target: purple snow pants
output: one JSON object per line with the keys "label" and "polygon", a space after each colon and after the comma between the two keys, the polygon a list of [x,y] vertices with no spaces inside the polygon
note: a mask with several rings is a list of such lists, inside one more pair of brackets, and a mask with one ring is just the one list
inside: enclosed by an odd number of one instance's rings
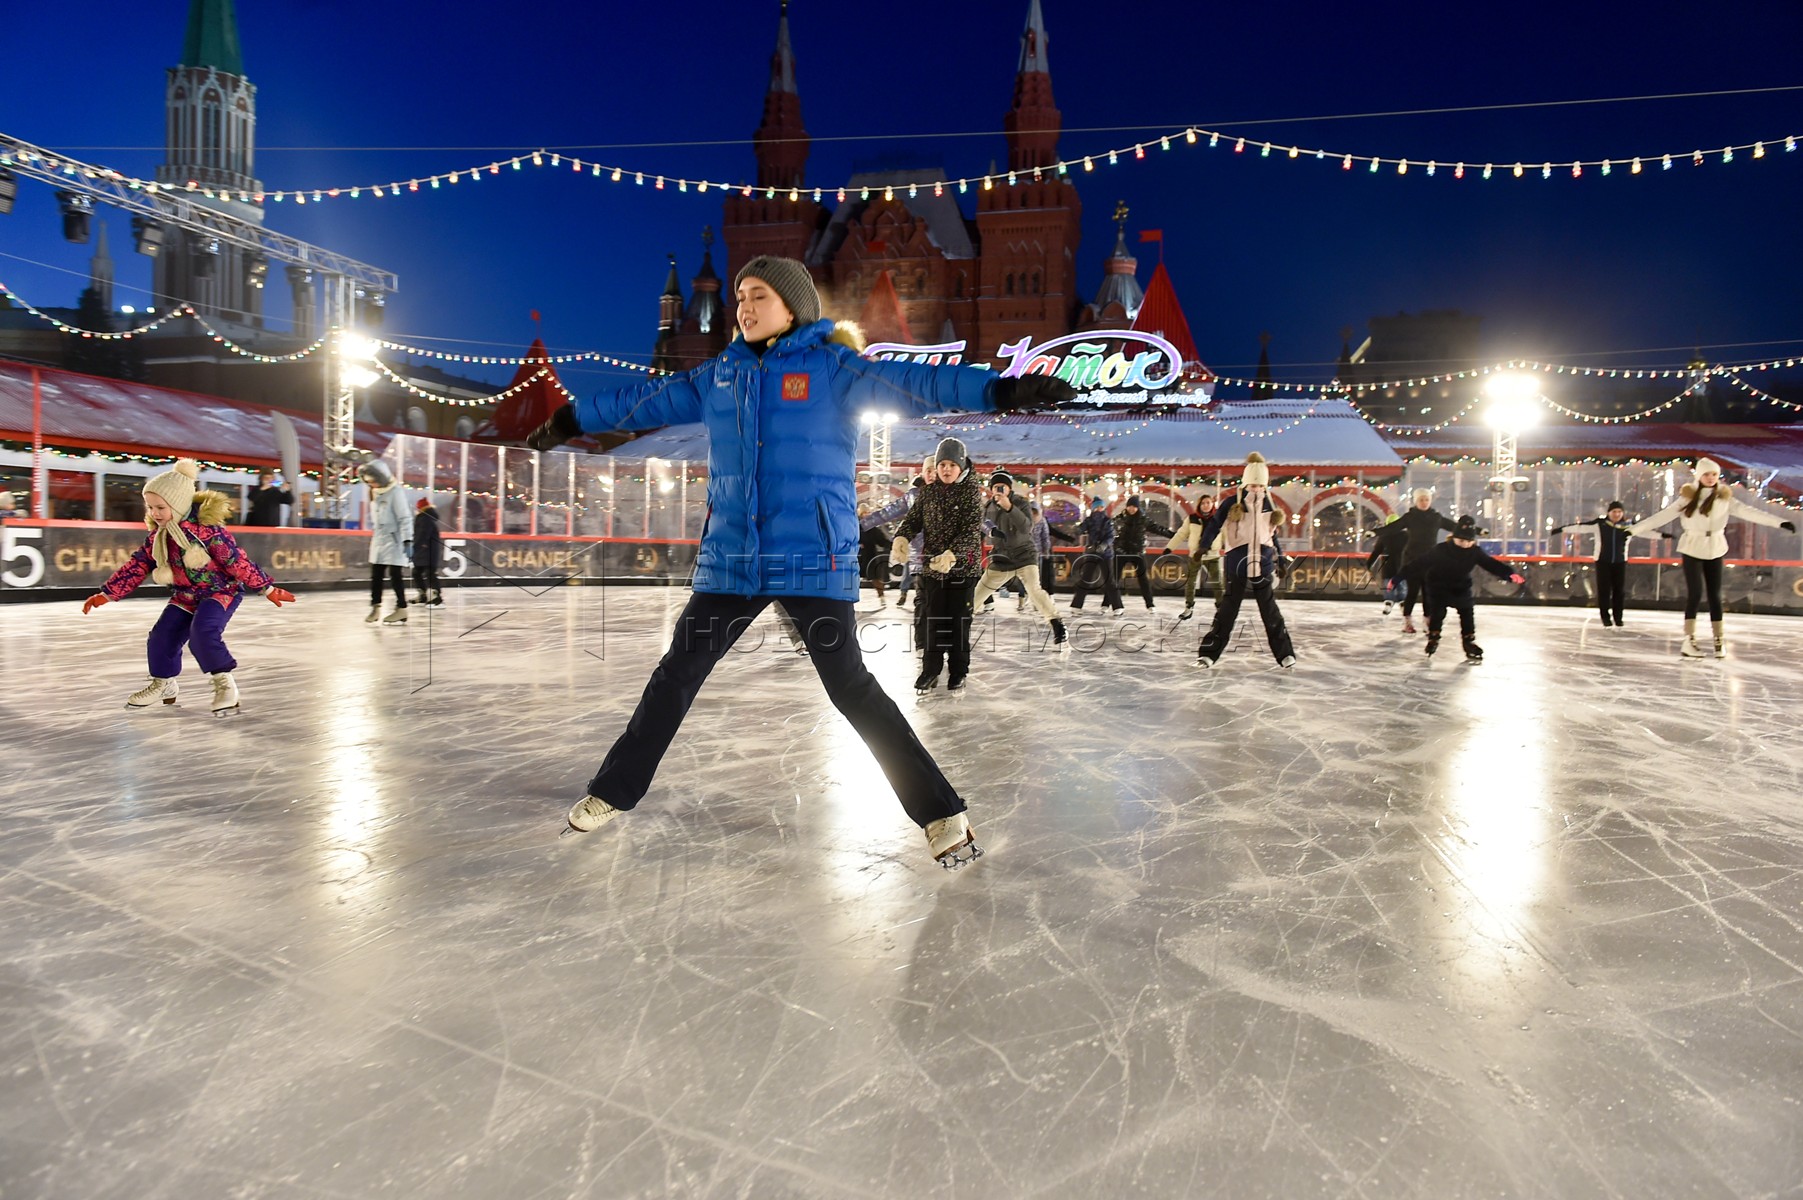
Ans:
{"label": "purple snow pants", "polygon": [[190,648],[200,669],[207,674],[231,671],[238,665],[223,640],[224,629],[244,599],[241,592],[225,606],[210,598],[200,599],[195,613],[190,613],[174,604],[167,605],[147,637],[148,668],[151,675],[158,678],[172,678],[181,674],[183,646]]}

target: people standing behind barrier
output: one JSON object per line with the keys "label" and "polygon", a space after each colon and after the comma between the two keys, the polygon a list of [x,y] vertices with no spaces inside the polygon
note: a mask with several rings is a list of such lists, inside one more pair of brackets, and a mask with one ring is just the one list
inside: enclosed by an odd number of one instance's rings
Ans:
{"label": "people standing behind barrier", "polygon": [[1611,500],[1604,516],[1559,527],[1561,532],[1574,532],[1594,525],[1598,530],[1597,553],[1594,566],[1599,610],[1603,627],[1621,627],[1625,592],[1625,571],[1630,525],[1626,520],[1625,508],[1621,502]]}
{"label": "people standing behind barrier", "polygon": [[989,479],[989,498],[983,510],[983,519],[994,528],[993,550],[973,596],[973,604],[980,607],[999,587],[1013,579],[1025,588],[1028,600],[1050,624],[1055,645],[1066,643],[1066,631],[1053,602],[1039,583],[1038,555],[1033,536],[1033,519],[1026,503],[1013,493],[1013,479],[1006,471],[997,471]]}
{"label": "people standing behind barrier", "polygon": [[[359,468],[358,476],[369,489],[371,590],[371,608],[365,619],[365,623],[404,624],[407,620],[407,601],[402,571],[409,563],[412,515],[407,504],[404,491],[387,463],[381,460],[372,460]],[[385,618],[381,614],[382,596],[385,576],[395,595],[395,605]]]}
{"label": "people standing behind barrier", "polygon": [[1420,582],[1424,591],[1424,613],[1427,623],[1426,654],[1431,656],[1437,652],[1447,608],[1455,609],[1459,617],[1462,645],[1468,662],[1482,662],[1484,651],[1475,641],[1475,615],[1471,576],[1474,568],[1481,567],[1497,577],[1519,585],[1526,581],[1512,566],[1491,556],[1476,544],[1479,533],[1473,517],[1466,515],[1458,518],[1450,539],[1433,547],[1404,568],[1409,577]]}
{"label": "people standing behind barrier", "polygon": [[25,518],[30,515],[27,511],[19,507],[17,501],[15,493],[11,491],[0,491],[0,521]]}
{"label": "people standing behind barrier", "polygon": [[1098,572],[1103,593],[1103,610],[1119,615],[1125,609],[1113,569],[1116,530],[1114,523],[1107,513],[1104,501],[1099,497],[1092,497],[1088,514],[1077,529],[1085,550],[1072,565],[1074,593],[1070,606],[1073,611],[1081,609],[1092,585],[1092,571]]}
{"label": "people standing behind barrier", "polygon": [[[1412,499],[1412,507],[1400,515],[1395,525],[1401,529],[1404,540],[1401,564],[1404,569],[1436,544],[1442,531],[1449,532],[1455,528],[1455,523],[1432,508],[1432,493],[1426,489],[1415,489]],[[1420,593],[1420,583],[1411,580],[1407,584],[1403,606],[1404,620],[1402,633],[1416,633],[1417,629],[1412,618]]]}
{"label": "people standing behind barrier", "polygon": [[442,555],[440,518],[437,510],[429,498],[421,498],[417,503],[413,523],[411,551],[414,583],[417,591],[416,603],[423,605],[443,605],[442,592],[438,576]]}
{"label": "people standing behind barrier", "polygon": [[1724,659],[1726,646],[1721,594],[1722,566],[1728,547],[1724,529],[1731,516],[1794,533],[1794,523],[1770,515],[1734,498],[1732,487],[1721,481],[1719,464],[1706,457],[1696,462],[1693,483],[1683,485],[1675,502],[1629,527],[1628,536],[1644,536],[1677,518],[1681,528],[1677,544],[1687,584],[1683,642],[1679,653],[1685,657],[1705,657],[1695,638],[1696,616],[1706,594],[1714,640],[1715,657]]}
{"label": "people standing behind barrier", "polygon": [[[917,501],[933,465],[933,455],[929,454],[923,460],[920,474],[911,481],[908,491],[879,507],[875,507],[859,520],[861,533],[877,526],[891,527],[902,519]],[[907,606],[907,593],[914,584],[921,540],[917,537],[911,540],[909,553],[899,559],[891,552],[887,555],[891,577],[900,569],[897,606],[903,608]],[[893,540],[885,544],[893,549]]]}
{"label": "people standing behind barrier", "polygon": [[961,691],[969,670],[970,628],[973,596],[982,570],[982,494],[962,440],[949,436],[938,444],[932,476],[899,528],[891,552],[899,555],[916,532],[922,536],[923,570],[917,607],[922,649],[922,669],[914,685],[918,694],[936,688],[941,670],[947,668],[947,691]]}
{"label": "people standing behind barrier", "polygon": [[84,615],[107,603],[127,597],[147,579],[171,589],[170,600],[147,637],[148,683],[125,700],[130,709],[176,704],[185,647],[212,683],[211,711],[221,717],[237,713],[241,704],[233,673],[239,665],[224,641],[224,631],[247,593],[263,595],[278,607],[296,600],[293,594],[275,585],[269,575],[245,554],[225,527],[233,502],[223,494],[195,488],[200,466],[194,459],[181,459],[142,485],[148,538],[81,607]]}
{"label": "people standing behind barrier", "polygon": [[1406,594],[1406,582],[1403,576],[1403,553],[1408,534],[1407,529],[1400,525],[1397,514],[1390,514],[1383,525],[1374,532],[1375,543],[1366,561],[1367,570],[1381,580],[1383,585],[1383,615],[1389,615],[1399,595]]}
{"label": "people standing behind barrier", "polygon": [[294,505],[294,496],[290,490],[276,486],[269,472],[259,472],[256,487],[248,492],[248,510],[244,524],[248,526],[275,527],[282,525],[281,514],[282,505]]}
{"label": "people standing behind barrier", "polygon": [[1224,501],[1204,533],[1201,547],[1205,550],[1221,538],[1226,592],[1199,647],[1197,666],[1212,669],[1228,645],[1246,591],[1251,590],[1263,624],[1271,652],[1281,667],[1292,668],[1296,661],[1291,638],[1275,597],[1274,581],[1288,572],[1289,559],[1283,555],[1276,533],[1282,524],[1268,493],[1269,470],[1263,456],[1255,452],[1248,456],[1238,494],[1230,501]]}
{"label": "people standing behind barrier", "polygon": [[1124,586],[1124,569],[1131,564],[1135,570],[1138,590],[1148,610],[1155,608],[1145,554],[1145,543],[1148,532],[1170,538],[1174,531],[1157,522],[1152,521],[1141,511],[1140,498],[1135,494],[1126,498],[1123,512],[1115,518],[1116,530],[1114,564],[1118,590]]}

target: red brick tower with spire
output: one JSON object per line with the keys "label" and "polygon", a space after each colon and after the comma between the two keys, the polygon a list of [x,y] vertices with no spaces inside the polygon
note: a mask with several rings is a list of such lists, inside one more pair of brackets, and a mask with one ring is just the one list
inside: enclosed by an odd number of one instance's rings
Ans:
{"label": "red brick tower with spire", "polygon": [[1080,238],[1081,205],[1074,186],[1055,169],[1061,117],[1053,98],[1047,51],[1048,41],[1039,0],[1030,0],[1020,53],[1012,105],[1004,120],[1009,152],[1007,172],[979,191],[976,222],[981,242],[976,357],[988,357],[1000,345],[1028,338],[1036,343],[1069,332],[1080,303],[1076,290],[1075,254]]}
{"label": "red brick tower with spire", "polygon": [[803,260],[824,216],[804,186],[810,140],[802,121],[787,14],[788,2],[783,0],[776,47],[771,59],[770,81],[765,97],[762,120],[754,136],[757,170],[756,183],[748,197],[739,191],[726,198],[723,229],[727,250],[726,296],[728,314],[733,307],[731,282],[744,264],[754,257],[768,254]]}

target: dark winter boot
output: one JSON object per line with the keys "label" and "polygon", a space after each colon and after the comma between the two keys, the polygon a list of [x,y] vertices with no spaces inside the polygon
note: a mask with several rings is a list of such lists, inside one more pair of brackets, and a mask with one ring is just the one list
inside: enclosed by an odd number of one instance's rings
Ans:
{"label": "dark winter boot", "polygon": [[1053,636],[1053,644],[1059,646],[1067,644],[1067,634],[1062,618],[1051,618],[1050,625]]}
{"label": "dark winter boot", "polygon": [[1436,654],[1440,639],[1440,634],[1430,630],[1427,636],[1425,647],[1425,653],[1430,656]]}

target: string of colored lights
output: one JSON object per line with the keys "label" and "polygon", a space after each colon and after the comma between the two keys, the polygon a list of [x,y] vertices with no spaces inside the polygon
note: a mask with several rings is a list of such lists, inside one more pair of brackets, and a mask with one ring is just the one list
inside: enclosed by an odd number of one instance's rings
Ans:
{"label": "string of colored lights", "polygon": [[452,397],[422,389],[399,375],[378,359],[372,359],[373,365],[393,382],[415,396],[434,402],[456,407],[480,407],[500,402],[520,392],[538,380],[549,375],[554,376],[549,366],[542,367],[524,379],[504,390],[487,396],[471,398]]}
{"label": "string of colored lights", "polygon": [[377,344],[382,347],[415,356],[460,363],[490,365],[524,365],[530,363],[546,363],[558,365],[593,361],[652,374],[665,374],[660,369],[597,352],[575,352],[566,354],[517,357],[457,354],[432,350],[396,342],[377,339]]}
{"label": "string of colored lights", "polygon": [[152,331],[165,323],[190,311],[184,307],[165,312],[146,324],[122,331],[87,330],[70,324],[33,305],[7,286],[4,282],[0,282],[0,294],[9,297],[23,309],[35,317],[53,326],[65,334],[100,340],[124,340]]}
{"label": "string of colored lights", "polygon": [[286,355],[265,355],[240,346],[213,326],[207,319],[191,307],[187,307],[184,314],[191,317],[210,335],[212,340],[239,355],[264,363],[276,363],[297,361],[316,353],[329,339],[329,334],[322,337],[303,349]]}
{"label": "string of colored lights", "polygon": [[[1093,172],[1098,162],[1117,166],[1122,158],[1145,160],[1148,150],[1169,151],[1174,145],[1219,147],[1225,142],[1235,155],[1253,151],[1260,157],[1335,162],[1346,172],[1363,165],[1367,172],[1435,177],[1443,173],[1458,181],[1473,173],[1486,181],[1498,175],[1518,179],[1532,174],[1580,179],[1588,168],[1608,177],[1618,170],[1637,176],[1653,165],[1666,172],[1685,160],[1697,168],[1711,162],[1728,165],[1741,155],[1756,161],[1768,157],[1767,144],[1795,152],[1796,134],[1727,145],[1720,148],[1567,160],[1482,160],[1476,157],[1456,161],[1410,156],[1364,155],[1244,137],[1191,125],[1147,140],[1094,153],[1062,159],[1040,168],[959,177],[930,184],[936,197],[950,186],[965,194],[973,185],[984,190],[1068,175],[1073,171]],[[798,201],[809,194],[816,204],[829,194],[842,204],[854,189],[865,200],[876,190],[894,200],[895,186],[878,189],[823,186],[765,187],[713,179],[670,176],[541,149],[426,176],[377,183],[254,191],[213,187],[199,182],[164,183],[32,151],[16,152],[19,159],[71,175],[88,173],[148,194],[177,192],[257,204],[292,200],[295,204],[410,194],[501,175],[503,169],[564,168],[586,178],[685,192],[714,190]],[[927,184],[908,184],[905,191],[912,198]],[[0,166],[13,164],[15,153],[0,154]]]}
{"label": "string of colored lights", "polygon": [[1723,369],[1718,369],[1717,373],[1745,393],[1771,404],[1793,411],[1803,411],[1803,405],[1783,400],[1752,385]]}
{"label": "string of colored lights", "polygon": [[[1355,384],[1330,383],[1328,389],[1354,394],[1481,378],[1502,371],[1532,371],[1586,378],[1655,379],[1692,377],[1702,372],[1730,375],[1795,367],[1803,363],[1803,357],[1791,356],[1762,361],[1676,368],[1593,367],[1536,360],[1506,360],[1460,371]],[[89,330],[71,325],[34,306],[0,281],[0,292],[14,299],[23,309],[67,334],[102,339],[121,339],[143,334],[178,316],[192,316],[216,339],[238,354],[268,362],[291,361],[313,354],[326,339],[289,355],[266,356],[244,349],[220,333],[189,305],[170,311],[143,326],[120,332]],[[564,355],[512,357],[460,355],[379,339],[376,345],[412,355],[445,361],[489,365],[514,365],[592,361],[651,374],[664,374],[660,369],[598,352],[578,352]],[[1208,378],[1217,384],[1270,392],[1322,392],[1323,385],[1211,374]]]}

